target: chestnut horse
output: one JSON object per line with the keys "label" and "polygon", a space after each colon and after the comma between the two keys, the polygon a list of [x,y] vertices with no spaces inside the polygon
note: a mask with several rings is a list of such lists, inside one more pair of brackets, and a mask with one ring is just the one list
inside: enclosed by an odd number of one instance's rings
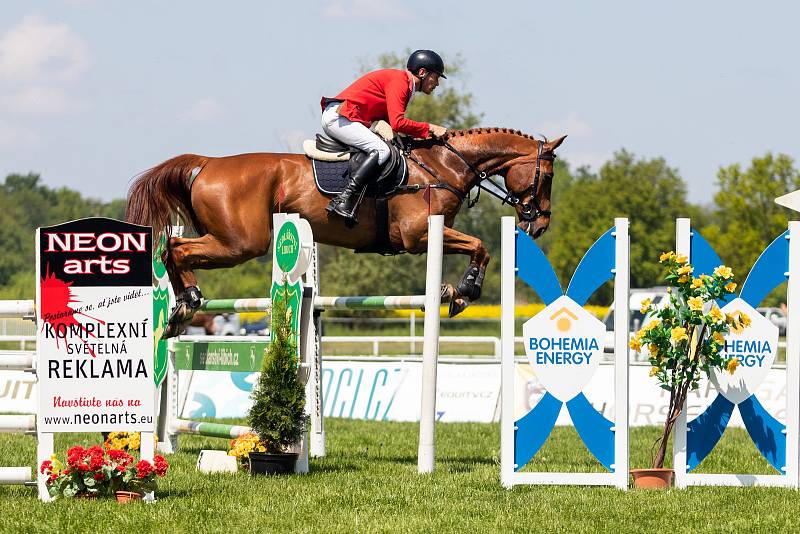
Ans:
{"label": "chestnut horse", "polygon": [[[268,252],[273,211],[297,212],[311,224],[316,242],[353,249],[379,244],[382,240],[377,231],[374,199],[365,199],[357,214],[359,222],[353,229],[346,226],[344,220],[324,210],[330,200],[316,189],[310,159],[302,154],[253,153],[219,158],[185,154],[169,160],[139,175],[129,190],[126,220],[158,229],[168,228],[175,214],[193,226],[199,237],[170,237],[164,259],[177,300],[164,337],[178,336],[202,302],[193,270],[231,267]],[[444,253],[469,255],[470,264],[457,287],[446,285],[442,292],[451,299],[450,315],[455,315],[480,296],[484,272],[490,258],[480,239],[452,229],[454,218],[468,194],[488,176],[500,175],[505,181],[505,201],[515,206],[520,222],[518,227],[536,239],[549,227],[554,152],[566,136],[548,142],[503,127],[450,131],[443,139],[415,140],[406,146],[410,188],[388,198],[388,240],[394,251],[418,254],[427,250],[427,213],[445,215]]]}

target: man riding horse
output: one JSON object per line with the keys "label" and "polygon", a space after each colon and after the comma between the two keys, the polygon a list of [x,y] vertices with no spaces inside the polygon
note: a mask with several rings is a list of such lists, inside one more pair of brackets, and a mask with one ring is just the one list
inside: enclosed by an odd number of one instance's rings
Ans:
{"label": "man riding horse", "polygon": [[390,150],[387,144],[368,127],[374,122],[382,119],[389,123],[393,131],[416,138],[441,137],[448,131],[442,126],[414,121],[405,117],[406,109],[418,89],[429,95],[438,86],[440,78],[445,78],[443,60],[437,53],[430,50],[417,50],[411,54],[407,62],[407,70],[383,69],[371,72],[361,77],[334,98],[323,97],[321,101],[322,110],[322,127],[326,134],[346,145],[362,151],[368,155],[351,173],[347,185],[341,193],[330,201],[325,209],[355,223],[362,189],[376,176],[378,169],[390,158]]}
{"label": "man riding horse", "polygon": [[[471,191],[482,190],[511,205],[517,212],[520,230],[537,239],[547,230],[550,220],[550,196],[556,150],[567,136],[542,140],[509,128],[480,128],[448,131],[441,126],[411,121],[403,116],[414,91],[432,92],[444,76],[443,59],[430,50],[418,50],[408,59],[407,70],[381,70],[367,74],[334,98],[323,100],[323,128],[330,137],[366,153],[364,161],[357,166],[361,154],[351,154],[352,174],[342,194],[330,201],[331,193],[315,182],[317,154],[256,153],[219,157],[185,154],[169,159],[138,176],[129,191],[126,219],[133,223],[152,226],[157,233],[164,232],[168,240],[163,257],[177,301],[162,338],[180,335],[204,301],[194,270],[231,267],[269,253],[273,212],[297,213],[310,223],[316,242],[355,250],[420,254],[426,250],[428,214],[445,215],[444,253],[468,255],[469,265],[457,285],[446,284],[443,289],[450,301],[451,318],[481,296],[482,283],[490,255],[479,238],[453,228],[456,214],[465,204],[470,208],[478,198],[470,201]],[[375,174],[391,149],[393,161],[398,156],[407,172],[406,180],[380,198],[367,198],[359,213],[361,224],[353,225],[364,186]],[[417,138],[404,141],[400,155],[396,147],[390,148],[366,127],[378,119],[388,120],[393,130]],[[177,236],[170,232],[176,216],[197,235]]]}

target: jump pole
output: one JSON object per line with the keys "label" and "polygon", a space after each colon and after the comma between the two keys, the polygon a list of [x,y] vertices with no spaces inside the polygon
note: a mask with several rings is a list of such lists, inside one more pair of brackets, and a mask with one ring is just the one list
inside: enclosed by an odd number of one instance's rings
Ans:
{"label": "jump pole", "polygon": [[444,219],[444,215],[431,215],[428,221],[428,237],[424,329],[422,373],[422,389],[418,465],[419,474],[433,472],[435,460],[435,428],[437,365],[439,350],[440,313]]}

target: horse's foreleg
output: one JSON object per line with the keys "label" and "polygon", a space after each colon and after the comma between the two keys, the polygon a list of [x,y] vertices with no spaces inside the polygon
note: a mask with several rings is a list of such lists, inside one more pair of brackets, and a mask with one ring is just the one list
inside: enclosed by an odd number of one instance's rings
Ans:
{"label": "horse's foreleg", "polygon": [[450,298],[449,316],[453,317],[465,309],[470,303],[480,298],[486,267],[490,261],[490,257],[481,240],[477,238],[450,228],[445,228],[443,241],[444,253],[449,254],[462,254],[469,255],[470,262],[464,274],[456,287],[445,285],[442,293]]}

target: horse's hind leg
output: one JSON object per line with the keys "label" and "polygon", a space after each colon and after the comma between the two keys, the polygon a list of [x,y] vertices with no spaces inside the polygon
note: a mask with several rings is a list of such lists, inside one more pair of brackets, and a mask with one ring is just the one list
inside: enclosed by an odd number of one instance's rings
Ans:
{"label": "horse's hind leg", "polygon": [[212,234],[207,234],[198,238],[172,238],[169,244],[167,265],[176,297],[176,304],[171,313],[162,338],[174,337],[182,333],[202,304],[203,299],[193,269],[198,268],[209,269],[234,266],[265,253],[269,243],[268,235],[265,244],[258,243],[246,244],[239,241],[223,240]]}

